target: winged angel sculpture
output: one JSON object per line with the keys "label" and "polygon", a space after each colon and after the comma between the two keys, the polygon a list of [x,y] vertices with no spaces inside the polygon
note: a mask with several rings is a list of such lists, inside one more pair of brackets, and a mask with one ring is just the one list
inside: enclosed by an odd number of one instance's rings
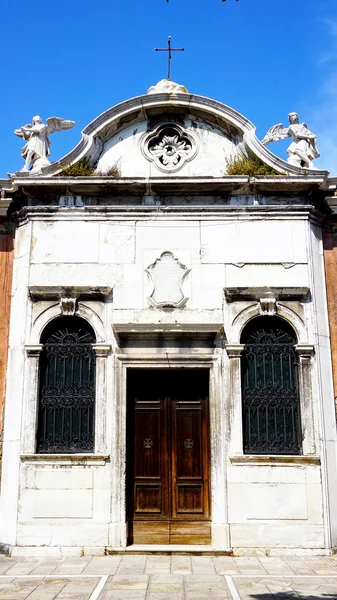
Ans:
{"label": "winged angel sculpture", "polygon": [[292,111],[288,116],[290,126],[284,129],[283,124],[278,124],[271,127],[263,139],[261,144],[266,145],[272,142],[281,140],[291,136],[292,140],[293,140],[287,150],[288,158],[288,163],[298,167],[306,168],[310,169],[314,168],[312,160],[320,156],[316,142],[316,135],[310,131],[305,123],[300,124],[299,121],[298,114]]}
{"label": "winged angel sculpture", "polygon": [[50,154],[50,141],[48,136],[56,131],[60,131],[72,128],[76,122],[69,120],[65,120],[58,117],[51,117],[46,120],[47,124],[44,124],[40,116],[35,116],[32,120],[32,124],[27,124],[14,131],[14,134],[28,141],[27,142],[20,153],[25,160],[25,164],[21,171],[22,172],[34,171],[38,172],[44,167],[48,166],[50,163],[47,158]]}

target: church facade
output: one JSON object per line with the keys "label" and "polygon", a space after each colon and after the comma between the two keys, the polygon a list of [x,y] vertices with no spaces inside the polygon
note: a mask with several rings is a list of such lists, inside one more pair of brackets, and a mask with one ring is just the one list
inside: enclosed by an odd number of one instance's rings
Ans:
{"label": "church facade", "polygon": [[[81,142],[68,156],[40,170],[16,173],[2,187],[15,234],[0,507],[0,541],[12,554],[103,553],[108,548],[189,546],[235,552],[262,550],[273,554],[297,551],[329,553],[336,546],[337,526],[336,422],[322,233],[327,198],[337,187],[326,171],[303,168],[277,158],[256,139],[254,127],[245,117],[219,102],[179,90],[169,93],[155,87],[146,95],[134,98],[107,110],[84,129]],[[245,156],[265,167],[263,175],[229,174],[230,165],[237,164]]]}

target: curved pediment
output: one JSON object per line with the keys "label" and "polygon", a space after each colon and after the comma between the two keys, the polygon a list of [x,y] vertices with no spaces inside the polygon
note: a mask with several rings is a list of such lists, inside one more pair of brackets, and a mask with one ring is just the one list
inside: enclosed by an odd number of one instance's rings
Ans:
{"label": "curved pediment", "polygon": [[[226,177],[228,161],[248,155],[256,157],[278,173],[290,175],[303,175],[303,169],[290,164],[272,154],[256,137],[254,125],[238,112],[219,102],[205,97],[183,93],[152,93],[125,101],[109,109],[94,120],[83,130],[81,142],[69,154],[46,169],[42,175],[57,175],[63,167],[71,165],[83,160],[94,169],[94,174],[106,176],[113,171],[123,178],[194,177]],[[314,176],[323,173],[315,169],[305,171]]]}

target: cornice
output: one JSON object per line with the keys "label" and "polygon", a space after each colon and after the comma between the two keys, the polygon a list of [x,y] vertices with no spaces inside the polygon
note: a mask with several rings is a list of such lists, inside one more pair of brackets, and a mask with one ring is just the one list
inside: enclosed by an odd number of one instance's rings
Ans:
{"label": "cornice", "polygon": [[[11,192],[7,191],[5,195],[9,196],[21,190],[27,196],[40,198],[46,195],[101,196],[110,196],[114,198],[121,196],[143,197],[145,203],[148,196],[152,199],[168,196],[211,196],[216,195],[225,196],[264,196],[285,194],[284,204],[289,203],[289,195],[293,203],[293,198],[299,195],[308,195],[313,191],[319,191],[325,184],[325,177],[291,176],[270,177],[224,176],[219,178],[207,177],[179,177],[175,176],[150,178],[80,177],[15,177],[12,181]],[[11,198],[7,197],[3,202],[4,210],[8,208]]]}
{"label": "cornice", "polygon": [[155,215],[156,222],[165,221],[169,219],[175,220],[203,221],[222,222],[236,220],[259,220],[264,217],[270,220],[309,220],[320,225],[323,217],[314,207],[307,205],[286,205],[229,205],[217,206],[213,205],[177,206],[172,205],[154,206],[141,206],[137,205],[129,206],[98,206],[94,205],[79,207],[37,206],[23,207],[19,212],[15,213],[15,221],[20,227],[29,221],[44,221],[48,220],[59,221],[83,221],[84,216],[87,221],[136,221],[147,220]]}

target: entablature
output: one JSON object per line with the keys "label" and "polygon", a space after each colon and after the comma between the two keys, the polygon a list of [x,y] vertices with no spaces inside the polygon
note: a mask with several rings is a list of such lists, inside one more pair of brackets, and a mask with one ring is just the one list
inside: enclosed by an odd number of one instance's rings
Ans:
{"label": "entablature", "polygon": [[13,177],[11,187],[7,188],[6,193],[12,193],[24,188],[25,192],[32,196],[39,193],[71,193],[75,194],[116,193],[147,194],[150,186],[152,195],[159,194],[184,194],[191,193],[195,195],[209,194],[240,190],[240,193],[270,193],[275,192],[298,193],[309,192],[315,189],[324,188],[326,178],[318,171],[317,175],[259,176],[252,177],[243,175],[216,177],[207,177],[203,176],[185,177],[173,176],[144,178],[140,177],[129,178],[125,177],[104,177],[100,176],[64,177],[51,178],[47,176],[38,176]]}

